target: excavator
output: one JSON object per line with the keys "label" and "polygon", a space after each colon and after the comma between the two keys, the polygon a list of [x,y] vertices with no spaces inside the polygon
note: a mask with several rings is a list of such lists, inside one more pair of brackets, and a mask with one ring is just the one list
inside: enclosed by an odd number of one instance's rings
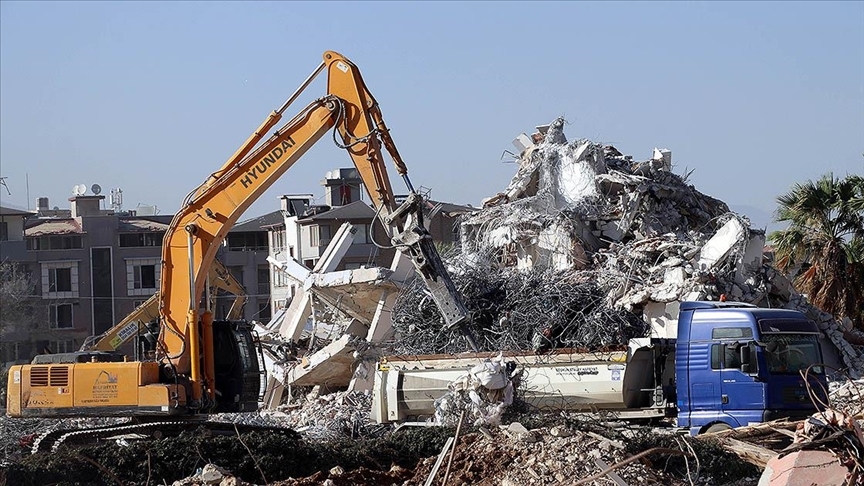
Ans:
{"label": "excavator", "polygon": [[[330,130],[333,142],[350,155],[382,225],[387,229],[392,244],[412,262],[442,314],[447,329],[461,329],[473,348],[477,349],[468,326],[468,313],[423,223],[423,200],[410,181],[406,165],[398,151],[377,102],[367,88],[356,65],[336,51],[326,51],[320,64],[279,108],[275,109],[220,168],[187,195],[163,237],[161,283],[157,294],[159,331],[153,359],[132,360],[118,353],[91,351],[36,356],[30,364],[13,366],[8,372],[7,413],[10,417],[131,417],[132,424],[56,434],[34,445],[34,453],[53,441],[52,449],[71,436],[105,436],[116,432],[157,433],[214,413],[256,411],[261,393],[261,351],[251,325],[243,321],[214,320],[212,310],[198,308],[218,249],[230,229],[251,204]],[[327,71],[326,93],[279,127],[283,114],[319,74]],[[385,150],[406,187],[408,198],[396,200],[385,164]]]}
{"label": "excavator", "polygon": [[[150,345],[158,337],[159,293],[155,293],[117,324],[100,335],[90,337],[85,340],[79,351],[94,351],[115,352],[123,346],[137,338],[142,341],[140,346],[136,348],[135,352],[141,354],[155,347]],[[234,295],[234,301],[226,314],[226,319],[232,321],[239,320],[247,298],[243,286],[231,274],[217,258],[213,262],[210,270],[209,281],[213,289],[220,290]]]}

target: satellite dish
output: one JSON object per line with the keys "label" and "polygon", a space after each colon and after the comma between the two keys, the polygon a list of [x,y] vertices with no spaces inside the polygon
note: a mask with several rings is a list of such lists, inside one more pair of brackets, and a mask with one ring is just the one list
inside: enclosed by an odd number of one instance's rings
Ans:
{"label": "satellite dish", "polygon": [[86,186],[83,184],[76,184],[78,185],[74,185],[72,189],[72,193],[74,196],[78,196],[83,195],[86,190]]}
{"label": "satellite dish", "polygon": [[98,195],[100,194],[102,189],[100,185],[98,184],[93,184],[91,187],[91,193],[92,191],[94,195]]}

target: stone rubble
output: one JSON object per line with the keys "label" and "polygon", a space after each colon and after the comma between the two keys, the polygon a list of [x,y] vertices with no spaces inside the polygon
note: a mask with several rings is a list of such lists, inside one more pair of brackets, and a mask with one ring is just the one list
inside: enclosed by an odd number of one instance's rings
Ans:
{"label": "stone rubble", "polygon": [[[651,159],[639,162],[612,147],[583,139],[568,142],[563,132],[564,121],[561,117],[530,138],[522,134],[515,143],[521,150],[516,173],[505,191],[485,200],[483,209],[463,218],[461,225],[461,251],[446,257],[458,287],[460,277],[481,265],[480,274],[493,275],[503,267],[525,272],[547,270],[573,275],[573,281],[596,282],[602,291],[607,309],[634,312],[651,325],[651,337],[675,337],[678,308],[679,301],[728,299],[764,307],[798,309],[816,322],[837,352],[837,362],[827,364],[844,369],[854,378],[864,376],[864,338],[848,320],[840,321],[812,306],[763,255],[765,232],[751,227],[747,217],[729,211],[727,204],[697,191],[685,178],[672,173],[672,151],[656,148]],[[494,322],[507,320],[512,332],[520,326],[537,326],[537,316],[521,321],[511,318],[506,305],[488,302],[488,295],[471,291],[483,286],[474,281],[464,287],[468,308],[478,308]],[[422,328],[416,321],[401,327],[395,344],[405,346]],[[418,299],[406,297],[404,290],[394,312],[410,315]],[[434,312],[422,309],[424,322],[435,322]],[[589,326],[603,325],[594,320],[584,321]],[[425,349],[426,353],[442,352],[437,349]],[[412,346],[412,353],[424,352]],[[479,298],[483,304],[471,306]]]}

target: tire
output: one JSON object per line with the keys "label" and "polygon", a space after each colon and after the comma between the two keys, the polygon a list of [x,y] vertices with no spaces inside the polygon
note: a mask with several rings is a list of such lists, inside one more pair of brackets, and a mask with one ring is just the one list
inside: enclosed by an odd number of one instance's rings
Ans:
{"label": "tire", "polygon": [[703,433],[711,433],[720,432],[732,429],[732,427],[725,423],[719,422],[721,423],[716,423],[707,428]]}

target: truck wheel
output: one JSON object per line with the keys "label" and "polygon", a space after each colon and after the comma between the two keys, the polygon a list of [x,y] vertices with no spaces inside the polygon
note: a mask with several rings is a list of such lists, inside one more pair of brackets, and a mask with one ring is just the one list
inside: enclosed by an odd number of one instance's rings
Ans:
{"label": "truck wheel", "polygon": [[705,433],[711,433],[720,432],[726,430],[730,430],[732,427],[725,423],[720,422],[722,423],[716,423],[712,425],[706,430],[705,429]]}

